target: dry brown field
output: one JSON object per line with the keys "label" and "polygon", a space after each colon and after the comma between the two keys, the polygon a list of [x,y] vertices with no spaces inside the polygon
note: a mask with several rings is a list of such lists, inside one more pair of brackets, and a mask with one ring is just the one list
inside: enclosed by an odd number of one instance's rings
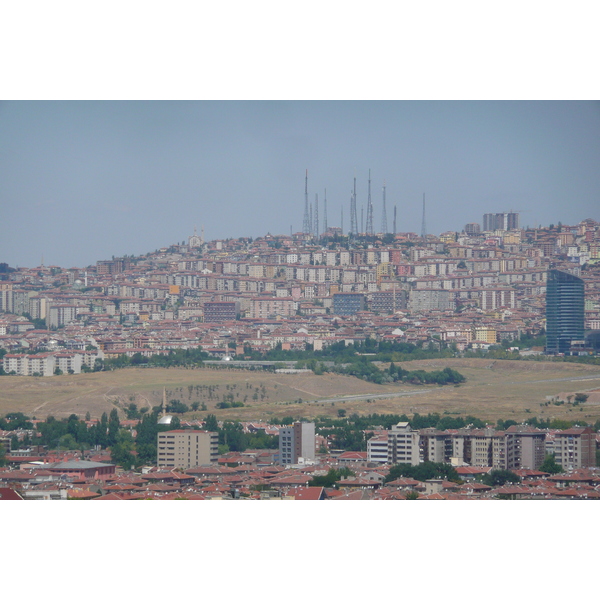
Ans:
{"label": "dry brown field", "polygon": [[[583,419],[591,423],[600,418],[600,368],[583,364],[522,361],[498,361],[483,359],[440,359],[402,363],[403,368],[433,370],[449,366],[463,374],[468,381],[460,386],[375,385],[352,377],[328,374],[317,376],[312,374],[278,374],[238,369],[126,369],[108,372],[48,377],[0,377],[0,416],[16,410],[40,420],[51,414],[60,419],[74,413],[83,418],[88,411],[94,418],[116,407],[122,419],[126,416],[123,409],[133,402],[139,407],[160,405],[165,388],[168,400],[177,399],[189,405],[195,401],[206,404],[206,410],[186,413],[185,418],[203,417],[210,412],[222,419],[257,420],[288,416],[313,418],[318,415],[336,416],[341,407],[349,414],[388,413],[407,414],[435,412],[458,416],[473,415],[494,424],[498,419],[522,420],[534,416],[541,418]],[[568,403],[568,397],[578,392],[590,394],[587,403],[577,407]],[[242,408],[218,409],[216,403],[232,400],[246,403]],[[553,399],[565,402],[561,405],[553,404]]]}

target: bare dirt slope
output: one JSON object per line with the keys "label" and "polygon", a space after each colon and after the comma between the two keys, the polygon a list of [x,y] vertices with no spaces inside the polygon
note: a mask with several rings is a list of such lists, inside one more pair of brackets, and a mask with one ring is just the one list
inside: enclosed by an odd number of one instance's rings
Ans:
{"label": "bare dirt slope", "polygon": [[[62,418],[74,413],[83,418],[87,412],[96,417],[116,407],[123,419],[124,409],[132,401],[139,407],[160,405],[165,388],[168,400],[177,399],[189,406],[194,402],[206,405],[206,411],[185,414],[188,418],[214,412],[220,418],[255,420],[276,416],[311,417],[321,414],[337,415],[339,409],[364,414],[375,412],[405,414],[436,412],[454,415],[473,415],[494,423],[500,418],[521,420],[527,417],[581,419],[593,422],[600,417],[600,368],[582,364],[523,361],[497,361],[482,359],[441,359],[402,363],[402,368],[433,370],[449,366],[461,372],[468,380],[460,386],[438,386],[376,385],[355,378],[329,374],[318,376],[311,374],[277,374],[231,369],[127,369],[110,372],[58,376],[46,378],[0,377],[0,415],[19,410],[30,417],[43,418],[50,414]],[[575,407],[569,403],[569,397],[578,392],[590,394],[585,405]],[[245,407],[218,409],[219,402],[244,402]]]}

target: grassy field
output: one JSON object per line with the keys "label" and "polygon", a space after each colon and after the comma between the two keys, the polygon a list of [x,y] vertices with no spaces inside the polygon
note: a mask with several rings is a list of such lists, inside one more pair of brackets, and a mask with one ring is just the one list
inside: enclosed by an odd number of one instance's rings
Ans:
{"label": "grassy field", "polygon": [[[165,388],[168,400],[177,399],[190,406],[192,402],[205,403],[207,410],[186,414],[185,418],[201,417],[212,411],[219,419],[264,420],[274,417],[314,417],[318,415],[336,416],[341,407],[349,414],[388,413],[408,414],[435,412],[459,416],[473,415],[494,424],[499,419],[521,420],[533,416],[544,418],[582,419],[592,423],[600,418],[600,368],[583,364],[518,361],[496,361],[484,359],[441,359],[402,363],[402,368],[433,370],[449,366],[463,374],[468,381],[460,386],[375,385],[352,377],[327,374],[319,376],[311,374],[278,374],[232,369],[127,369],[108,372],[48,377],[0,377],[0,416],[17,410],[30,417],[43,418],[50,414],[60,419],[74,413],[83,418],[88,411],[95,418],[115,407],[124,419],[124,410],[132,401],[139,407],[160,405]],[[578,392],[590,394],[587,403],[578,407],[567,403],[567,397]],[[216,408],[218,401],[244,402],[245,407],[224,409]],[[547,404],[552,398],[564,401],[563,405]]]}

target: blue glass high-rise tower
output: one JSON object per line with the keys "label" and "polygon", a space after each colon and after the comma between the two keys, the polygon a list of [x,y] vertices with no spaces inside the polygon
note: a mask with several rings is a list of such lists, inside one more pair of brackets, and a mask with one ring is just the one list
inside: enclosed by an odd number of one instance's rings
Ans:
{"label": "blue glass high-rise tower", "polygon": [[570,352],[572,341],[584,339],[584,283],[582,279],[568,273],[556,270],[549,270],[547,275],[546,290],[546,352],[550,354]]}

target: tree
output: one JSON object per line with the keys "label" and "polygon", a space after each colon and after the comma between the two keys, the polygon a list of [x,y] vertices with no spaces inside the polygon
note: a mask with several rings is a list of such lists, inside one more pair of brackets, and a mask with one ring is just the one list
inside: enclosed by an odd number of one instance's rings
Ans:
{"label": "tree", "polygon": [[421,481],[425,481],[429,479],[446,479],[450,481],[461,482],[457,472],[451,465],[444,463],[435,463],[430,461],[426,461],[416,466],[408,464],[399,464],[392,466],[384,480],[384,483],[400,478],[409,477]]}
{"label": "tree", "polygon": [[547,454],[544,462],[540,465],[539,470],[546,473],[553,474],[563,473],[563,467],[556,462],[554,454]]}
{"label": "tree", "polygon": [[117,409],[113,408],[110,413],[108,423],[107,446],[113,446],[117,441],[117,437],[119,432],[120,426],[120,422]]}
{"label": "tree", "polygon": [[331,468],[326,475],[316,476],[310,481],[308,485],[314,487],[334,487],[336,483],[344,477],[352,477],[356,474],[347,467],[342,467],[340,470]]}
{"label": "tree", "polygon": [[116,443],[111,448],[111,461],[127,470],[132,469],[136,461],[133,451],[135,446],[131,433],[125,430],[121,429],[118,434]]}
{"label": "tree", "polygon": [[484,475],[482,479],[483,484],[493,487],[500,487],[505,485],[508,483],[518,483],[521,481],[520,477],[511,471],[502,469],[493,470],[489,473]]}
{"label": "tree", "polygon": [[6,458],[6,450],[4,445],[1,441],[0,444],[0,467],[5,466],[9,463],[8,462]]}
{"label": "tree", "polygon": [[217,420],[215,415],[211,414],[210,414],[206,417],[204,425],[204,429],[208,431],[218,432],[219,429]]}
{"label": "tree", "polygon": [[108,418],[105,412],[103,412],[99,423],[96,430],[96,438],[95,443],[103,448],[106,448],[108,444],[107,442],[108,424]]}

